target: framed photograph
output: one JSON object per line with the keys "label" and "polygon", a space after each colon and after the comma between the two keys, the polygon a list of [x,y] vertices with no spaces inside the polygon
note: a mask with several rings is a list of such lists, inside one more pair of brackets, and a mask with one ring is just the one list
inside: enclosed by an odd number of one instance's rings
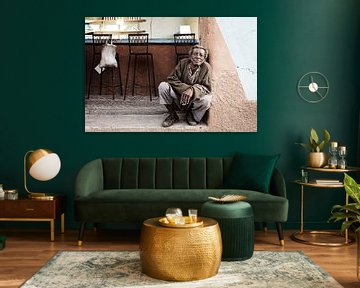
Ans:
{"label": "framed photograph", "polygon": [[257,132],[257,17],[118,17],[85,17],[84,90],[85,132]]}

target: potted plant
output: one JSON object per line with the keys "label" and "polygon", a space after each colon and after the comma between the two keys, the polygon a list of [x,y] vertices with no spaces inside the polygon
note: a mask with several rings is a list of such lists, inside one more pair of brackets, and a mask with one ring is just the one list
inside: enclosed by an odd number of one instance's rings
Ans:
{"label": "potted plant", "polygon": [[327,163],[328,158],[328,154],[324,152],[324,150],[325,144],[329,142],[330,138],[330,134],[327,129],[323,129],[323,139],[320,141],[319,137],[315,129],[311,127],[310,135],[308,143],[296,143],[304,148],[309,152],[308,157],[308,165],[311,167],[315,167],[317,168],[325,166]]}
{"label": "potted plant", "polygon": [[341,229],[342,233],[347,229],[348,229],[352,226],[356,226],[356,232],[360,231],[360,225],[355,225],[360,223],[360,185],[356,183],[356,182],[352,177],[345,173],[344,174],[344,187],[346,192],[354,201],[354,203],[350,203],[346,205],[334,205],[331,212],[332,216],[328,220],[339,221],[343,221]]}
{"label": "potted plant", "polygon": [[334,205],[331,212],[331,216],[328,221],[342,221],[341,232],[344,233],[345,229],[354,228],[356,236],[357,244],[357,276],[360,281],[360,278],[360,231],[360,185],[351,177],[348,174],[344,173],[344,187],[346,192],[354,202],[346,205]]}

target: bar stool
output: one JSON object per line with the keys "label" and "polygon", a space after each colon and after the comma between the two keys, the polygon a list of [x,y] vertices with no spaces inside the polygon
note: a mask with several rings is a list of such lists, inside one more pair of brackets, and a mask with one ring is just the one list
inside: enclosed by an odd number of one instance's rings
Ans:
{"label": "bar stool", "polygon": [[[102,88],[107,88],[112,91],[113,99],[114,101],[116,92],[116,88],[119,87],[121,96],[123,94],[121,74],[119,56],[117,52],[115,57],[117,62],[117,67],[108,67],[106,66],[102,68],[98,67],[97,71],[100,71],[100,77],[99,81],[100,95],[102,94]],[[87,95],[87,99],[91,98],[90,97],[91,87],[93,78],[93,74],[95,69],[99,64],[94,60],[96,59],[100,62],[102,50],[104,45],[111,42],[112,38],[112,34],[92,34],[92,55],[90,68],[90,72],[88,84]],[[103,74],[108,70],[111,74],[111,78],[110,83],[103,83]],[[114,80],[114,70],[118,74],[118,78],[119,82],[116,84]]]}
{"label": "bar stool", "polygon": [[[126,94],[129,78],[130,67],[132,58],[134,58],[133,78],[132,89],[132,95],[134,96],[135,79],[136,73],[137,63],[138,57],[145,56],[146,58],[146,66],[148,74],[148,85],[150,97],[150,101],[152,101],[152,85],[154,90],[154,95],[157,96],[155,81],[154,65],[153,58],[153,54],[148,51],[148,33],[144,33],[140,34],[128,34],[128,41],[129,53],[127,71],[125,87],[124,92],[124,101],[126,98]],[[151,72],[152,76],[153,83],[151,85]]]}
{"label": "bar stool", "polygon": [[174,34],[174,44],[176,56],[176,62],[177,64],[180,59],[187,58],[189,55],[189,50],[190,46],[192,46],[196,44],[195,35],[195,33],[188,33],[186,34]]}

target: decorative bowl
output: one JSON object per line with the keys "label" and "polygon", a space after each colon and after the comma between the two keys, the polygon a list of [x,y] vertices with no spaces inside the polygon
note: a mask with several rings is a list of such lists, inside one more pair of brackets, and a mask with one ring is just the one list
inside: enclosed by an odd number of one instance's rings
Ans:
{"label": "decorative bowl", "polygon": [[246,199],[246,196],[240,195],[224,195],[220,198],[213,197],[209,197],[207,198],[216,202],[233,202],[242,201]]}

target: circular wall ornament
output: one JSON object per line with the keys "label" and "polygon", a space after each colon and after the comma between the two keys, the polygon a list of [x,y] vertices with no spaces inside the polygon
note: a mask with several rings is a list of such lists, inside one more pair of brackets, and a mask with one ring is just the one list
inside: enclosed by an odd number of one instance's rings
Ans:
{"label": "circular wall ornament", "polygon": [[299,96],[305,101],[309,103],[318,103],[325,99],[329,91],[329,82],[327,78],[323,74],[319,72],[308,72],[302,76],[298,82],[297,89]]}

